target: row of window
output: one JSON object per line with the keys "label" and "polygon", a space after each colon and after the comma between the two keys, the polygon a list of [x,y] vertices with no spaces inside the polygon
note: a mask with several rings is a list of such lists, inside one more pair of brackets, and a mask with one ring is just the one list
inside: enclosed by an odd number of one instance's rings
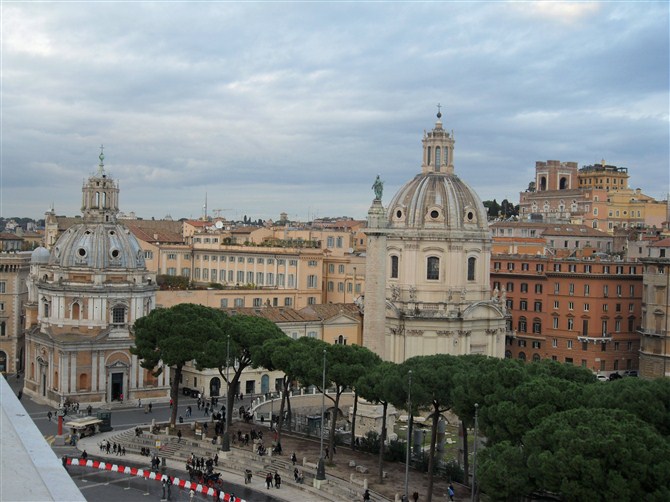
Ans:
{"label": "row of window", "polygon": [[[335,288],[335,283],[332,281],[327,281],[327,292],[333,292]],[[337,282],[337,291],[341,293],[345,291],[345,287],[343,282]],[[346,287],[347,293],[353,293],[353,282],[347,282]],[[355,289],[356,294],[361,292],[361,283],[357,283]]]}
{"label": "row of window", "polygon": [[[344,274],[345,272],[345,265],[343,264],[339,264],[338,267],[338,273],[340,274]],[[335,264],[332,263],[328,265],[328,272],[332,274],[333,273],[335,273]]]}
{"label": "row of window", "polygon": [[[612,294],[622,298],[624,289],[622,285],[618,284],[613,288],[611,289],[609,284],[604,284],[602,287],[602,298],[608,298]],[[583,296],[590,296],[591,292],[591,284],[583,284]],[[519,288],[521,293],[528,293],[529,289],[529,283],[521,282]],[[515,282],[506,282],[506,291],[509,293],[514,292],[515,286]],[[575,295],[576,288],[574,283],[568,283],[568,295]],[[534,291],[537,295],[543,292],[543,285],[537,282],[534,286]],[[634,298],[636,292],[635,285],[630,285],[628,289],[629,297]],[[553,294],[561,294],[561,283],[554,283]],[[493,289],[497,289],[500,290],[502,284],[498,281],[493,281]]]}
{"label": "row of window", "polygon": [[[242,297],[232,299],[232,307],[240,308],[245,307],[245,297]],[[280,297],[272,297],[271,303],[269,299],[265,300],[265,305],[271,305],[274,307],[280,306]],[[252,298],[252,307],[262,307],[264,304],[264,299],[259,297]],[[282,303],[284,307],[293,307],[293,297],[284,297]],[[231,307],[231,303],[227,297],[220,300],[220,308],[226,308]],[[317,297],[307,297],[307,305],[315,305],[317,301]]]}
{"label": "row of window", "polygon": [[[437,257],[431,256],[426,258],[426,280],[439,280],[440,276],[440,259]],[[471,281],[475,281],[476,263],[476,258],[470,256],[467,260],[467,280]],[[393,280],[399,278],[399,257],[396,255],[392,255],[391,258],[390,276]]]}
{"label": "row of window", "polygon": [[[607,366],[607,361],[603,359],[599,361],[599,371],[608,371]],[[612,370],[615,371],[621,370],[618,359],[613,359]],[[527,360],[526,353],[522,351],[518,353],[518,359],[523,361]],[[632,369],[632,359],[626,359],[626,369]],[[565,357],[564,361],[567,364],[574,364],[574,361],[572,357]],[[531,357],[534,362],[540,361],[541,357],[536,353]],[[588,367],[588,361],[585,359],[581,359],[581,366],[585,368]],[[505,354],[505,357],[509,359],[512,358],[512,352],[508,350]],[[552,354],[551,359],[554,361],[558,361],[558,356]]]}
{"label": "row of window", "polygon": [[[592,264],[560,263],[553,263],[553,272],[560,272],[566,271],[570,273],[594,273],[596,267]],[[622,265],[598,265],[602,274],[611,274],[613,269],[616,275],[622,275],[626,274],[626,266]],[[628,274],[637,275],[637,266],[631,265],[627,266]],[[507,262],[507,271],[515,271],[517,262]],[[544,272],[544,264],[538,262],[535,266],[535,272]],[[502,266],[502,262],[496,261],[493,264],[493,271],[500,271]],[[520,263],[521,271],[529,271],[529,263]]]}

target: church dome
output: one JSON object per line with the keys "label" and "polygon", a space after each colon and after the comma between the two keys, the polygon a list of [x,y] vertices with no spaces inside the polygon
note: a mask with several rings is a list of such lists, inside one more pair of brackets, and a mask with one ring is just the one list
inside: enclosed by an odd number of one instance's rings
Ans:
{"label": "church dome", "polygon": [[95,224],[84,224],[75,225],[65,231],[55,244],[49,264],[65,267],[83,267],[97,269],[145,269],[144,255],[137,239],[125,226],[116,223],[108,224],[101,223]]}
{"label": "church dome", "polygon": [[453,165],[454,135],[442,129],[441,113],[438,113],[438,120],[433,130],[424,134],[422,172],[409,181],[396,193],[388,207],[388,216],[390,227],[401,229],[456,230],[473,231],[484,230],[488,231],[486,211],[479,197],[473,189],[455,174]]}
{"label": "church dome", "polygon": [[50,257],[50,252],[44,247],[40,246],[35,248],[31,254],[31,264],[48,264]]}
{"label": "church dome", "polygon": [[145,269],[144,254],[138,241],[128,228],[117,222],[119,189],[117,183],[105,172],[103,160],[105,155],[101,152],[99,157],[100,161],[97,173],[86,180],[82,188],[83,202],[82,208],[83,222],[71,227],[63,233],[53,247],[49,264],[65,267],[82,267],[100,270],[107,269]]}

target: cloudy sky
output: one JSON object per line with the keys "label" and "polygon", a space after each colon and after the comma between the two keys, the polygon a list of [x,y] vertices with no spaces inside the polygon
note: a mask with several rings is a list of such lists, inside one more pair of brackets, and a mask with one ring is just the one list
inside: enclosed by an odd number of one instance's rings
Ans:
{"label": "cloudy sky", "polygon": [[97,169],[99,146],[104,143],[106,171],[121,183],[120,210],[144,217],[199,217],[207,194],[209,213],[219,208],[224,217],[278,218],[281,211],[296,219],[345,215],[363,218],[374,196],[370,187],[377,173],[385,182],[384,201],[420,170],[422,132],[434,126],[437,102],[442,104],[444,127],[455,131],[455,169],[483,198],[515,201],[533,178],[535,161],[553,159],[586,165],[601,161],[629,168],[630,184],[657,198],[666,198],[669,175],[669,2],[426,2],[155,2],[5,3],[0,6],[2,18],[1,184],[0,215],[41,217],[53,201],[57,214],[79,215],[82,180]]}

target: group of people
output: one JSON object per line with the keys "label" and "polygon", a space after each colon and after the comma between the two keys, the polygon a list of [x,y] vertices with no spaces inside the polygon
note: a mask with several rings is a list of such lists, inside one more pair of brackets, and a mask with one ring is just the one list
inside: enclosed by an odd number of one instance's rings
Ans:
{"label": "group of people", "polygon": [[110,454],[110,451],[118,456],[118,455],[125,456],[126,452],[125,446],[115,443],[117,442],[112,443],[108,440],[100,443],[99,445],[100,451],[107,453],[105,454]]}
{"label": "group of people", "polygon": [[304,474],[302,470],[298,470],[297,466],[295,469],[294,467],[294,479],[296,483],[303,484],[304,482]]}
{"label": "group of people", "polygon": [[273,480],[274,482],[274,487],[278,489],[280,488],[281,484],[281,477],[277,471],[275,471],[274,478],[271,472],[269,472],[266,476],[266,485],[268,489],[272,487],[273,485]]}

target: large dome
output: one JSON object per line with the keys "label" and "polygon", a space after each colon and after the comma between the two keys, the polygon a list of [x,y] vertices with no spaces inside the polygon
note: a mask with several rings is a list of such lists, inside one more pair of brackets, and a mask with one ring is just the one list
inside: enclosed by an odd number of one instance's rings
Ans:
{"label": "large dome", "polygon": [[487,229],[487,222],[485,209],[480,199],[474,190],[457,176],[453,174],[431,172],[419,174],[407,183],[396,193],[388,207],[388,216],[391,227],[396,228],[457,229],[466,230]]}
{"label": "large dome", "polygon": [[454,148],[455,140],[453,131],[450,133],[445,130],[441,121],[442,114],[438,112],[436,125],[430,132],[425,132],[422,140],[423,146],[422,172],[409,181],[396,193],[388,207],[388,219],[391,228],[403,229],[458,230],[471,231],[488,230],[485,208],[475,191],[454,173]]}
{"label": "large dome", "polygon": [[82,223],[72,226],[62,234],[53,248],[49,264],[65,267],[81,267],[97,269],[145,269],[144,255],[136,238],[125,226],[114,223],[107,224],[103,223],[93,224]]}

